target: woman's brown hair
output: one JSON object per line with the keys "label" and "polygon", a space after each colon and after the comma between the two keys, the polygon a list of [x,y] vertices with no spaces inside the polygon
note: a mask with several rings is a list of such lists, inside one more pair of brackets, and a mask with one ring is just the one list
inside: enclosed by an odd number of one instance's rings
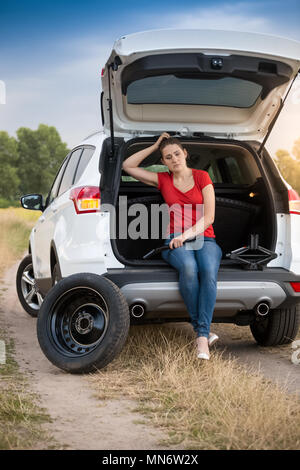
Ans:
{"label": "woman's brown hair", "polygon": [[178,138],[174,137],[170,137],[166,139],[163,139],[159,146],[159,149],[162,155],[162,151],[165,146],[170,145],[176,144],[177,145],[183,150],[185,149],[181,143]]}

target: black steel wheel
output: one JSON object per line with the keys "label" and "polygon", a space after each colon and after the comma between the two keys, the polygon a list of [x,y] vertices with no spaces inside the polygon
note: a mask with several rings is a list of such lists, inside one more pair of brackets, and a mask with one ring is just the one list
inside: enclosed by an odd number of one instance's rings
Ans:
{"label": "black steel wheel", "polygon": [[130,320],[128,307],[125,297],[117,286],[111,281],[101,276],[88,273],[82,273],[73,275],[63,279],[54,285],[45,298],[38,317],[37,330],[39,343],[45,355],[53,364],[62,369],[74,373],[81,373],[90,372],[102,368],[114,359],[122,349],[128,334]]}
{"label": "black steel wheel", "polygon": [[36,285],[33,268],[32,259],[32,255],[27,255],[21,262],[18,268],[16,279],[16,288],[19,300],[23,307],[26,312],[33,317],[37,317],[39,311],[43,301],[43,297],[38,291]]}

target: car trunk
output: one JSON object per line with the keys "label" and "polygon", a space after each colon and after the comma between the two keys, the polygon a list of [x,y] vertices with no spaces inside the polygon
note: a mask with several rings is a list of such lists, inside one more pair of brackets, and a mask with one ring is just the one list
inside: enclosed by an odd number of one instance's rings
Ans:
{"label": "car trunk", "polygon": [[[245,143],[222,141],[214,139],[206,140],[186,138],[180,140],[187,149],[190,156],[188,166],[198,169],[208,171],[214,184],[216,200],[215,220],[213,226],[217,241],[223,252],[221,266],[231,266],[237,262],[227,258],[227,254],[250,243],[250,234],[258,234],[260,246],[273,251],[276,244],[276,214],[270,187],[268,179],[258,158],[250,146]],[[143,256],[151,250],[162,245],[164,241],[164,231],[162,225],[162,219],[155,219],[159,224],[158,238],[153,238],[153,227],[154,219],[151,220],[151,206],[164,202],[158,189],[135,180],[124,172],[121,168],[122,161],[134,153],[150,145],[145,139],[135,139],[126,143],[120,151],[119,170],[114,165],[114,201],[116,209],[116,238],[111,242],[116,257],[123,263],[129,265],[167,265],[157,253],[148,260],[143,260]],[[127,199],[128,209],[135,204],[142,204],[146,207],[148,215],[148,228],[140,227],[141,237],[134,239],[120,234],[119,215],[123,216],[124,221],[126,206],[120,205],[120,196]],[[159,151],[152,154],[142,162],[142,166],[153,171],[168,171],[161,165]],[[133,211],[133,215],[127,215],[127,228],[141,213]]]}
{"label": "car trunk", "polygon": [[[214,184],[216,199],[215,220],[213,226],[217,241],[223,252],[222,266],[231,266],[234,262],[225,255],[248,245],[252,234],[257,234],[259,246],[275,252],[277,236],[277,218],[285,202],[286,188],[277,189],[264,160],[264,145],[280,113],[299,70],[300,46],[298,42],[266,35],[230,31],[186,30],[156,30],[124,36],[115,42],[112,52],[102,71],[102,120],[105,134],[110,136],[111,147],[108,159],[102,154],[100,163],[101,181],[101,200],[116,205],[117,217],[124,212],[118,204],[118,196],[126,196],[130,205],[137,203],[146,205],[148,212],[148,228],[141,227],[142,237],[132,238],[124,236],[112,240],[112,247],[115,255],[122,263],[132,265],[155,264],[166,265],[159,254],[146,261],[142,259],[150,250],[163,244],[163,231],[160,225],[158,238],[152,237],[151,207],[163,202],[158,189],[134,180],[120,170],[124,159],[154,142],[163,131],[178,136],[192,157],[188,166],[208,171]],[[153,171],[167,171],[160,167],[160,156],[157,151],[143,161],[141,166]],[[136,214],[127,218],[127,227],[137,218]]]}

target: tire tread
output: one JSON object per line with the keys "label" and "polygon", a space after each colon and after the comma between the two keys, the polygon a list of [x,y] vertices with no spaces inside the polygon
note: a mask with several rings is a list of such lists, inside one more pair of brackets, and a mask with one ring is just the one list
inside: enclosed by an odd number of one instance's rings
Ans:
{"label": "tire tread", "polygon": [[250,326],[252,334],[260,346],[273,346],[291,343],[295,338],[299,329],[300,323],[300,306],[298,303],[296,306],[280,309],[280,308],[272,310],[269,314],[270,316],[267,326],[263,334],[257,329],[255,323]]}

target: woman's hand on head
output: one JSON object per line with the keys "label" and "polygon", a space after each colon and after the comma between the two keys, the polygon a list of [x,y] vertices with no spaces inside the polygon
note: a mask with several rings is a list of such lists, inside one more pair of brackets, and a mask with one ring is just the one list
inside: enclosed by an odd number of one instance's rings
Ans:
{"label": "woman's hand on head", "polygon": [[170,138],[170,136],[167,132],[163,132],[165,133],[162,133],[156,142],[155,145],[158,150],[159,146],[163,139],[168,138]]}

